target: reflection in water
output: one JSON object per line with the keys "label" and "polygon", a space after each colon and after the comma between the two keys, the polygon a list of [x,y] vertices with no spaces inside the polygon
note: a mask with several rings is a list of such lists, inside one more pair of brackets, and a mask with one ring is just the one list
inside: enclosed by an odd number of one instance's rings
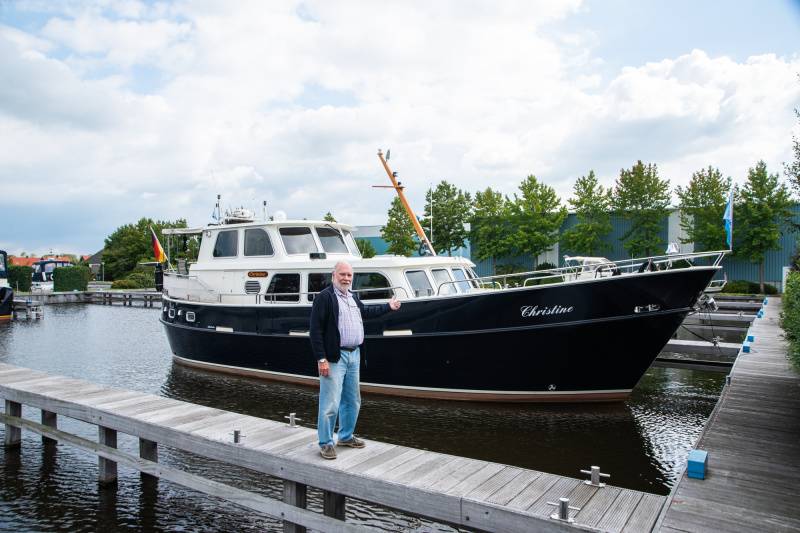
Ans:
{"label": "reflection in water", "polygon": [[[584,477],[579,470],[595,465],[612,477],[605,481],[617,486],[667,495],[714,405],[724,384],[724,374],[652,368],[643,379],[625,403],[589,405],[518,405],[474,404],[365,396],[357,431],[360,437],[575,477]],[[81,305],[47,306],[45,320],[14,321],[0,325],[0,362],[206,405],[279,421],[293,411],[307,428],[316,426],[317,390],[205,372],[174,365],[162,328],[158,323],[158,309]],[[62,445],[45,445],[38,436],[24,433],[22,450],[1,449],[3,474],[0,484],[0,529],[22,531],[68,530],[114,531],[133,529],[145,531],[281,531],[281,523],[160,480],[141,481],[139,473],[120,468],[117,489],[110,490],[97,485],[97,459]],[[282,486],[277,480],[161,447],[158,458],[162,463],[274,497],[280,497]],[[358,502],[350,502],[347,512],[371,525],[388,530],[449,531],[453,529],[402,516]],[[97,428],[61,418],[58,426],[96,440]],[[120,435],[120,448],[138,454],[137,440]],[[310,508],[318,507],[318,493],[311,491]],[[39,414],[32,410],[24,415],[35,420]]]}

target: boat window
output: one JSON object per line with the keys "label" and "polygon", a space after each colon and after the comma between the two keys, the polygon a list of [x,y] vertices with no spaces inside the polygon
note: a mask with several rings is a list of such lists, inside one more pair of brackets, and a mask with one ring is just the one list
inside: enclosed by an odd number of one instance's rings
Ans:
{"label": "boat window", "polygon": [[447,282],[453,281],[448,270],[446,269],[432,269],[432,274],[438,290],[438,294],[442,295],[453,294],[457,293],[454,283],[447,283]]}
{"label": "boat window", "polygon": [[[390,299],[393,294],[389,280],[383,274],[376,272],[360,272],[354,274],[354,279],[352,285],[352,290],[356,292],[360,300]],[[385,289],[387,290],[373,290],[376,289]]]}
{"label": "boat window", "polygon": [[466,281],[467,277],[465,273],[462,269],[458,268],[453,268],[452,270],[456,280],[461,282],[457,284],[461,292],[467,292],[470,288],[470,282]]}
{"label": "boat window", "polygon": [[[331,273],[310,273],[308,276],[308,293],[317,293],[331,285]],[[308,294],[306,299],[310,302],[314,300],[315,294]]]}
{"label": "boat window", "polygon": [[7,277],[7,272],[6,257],[5,253],[0,253],[0,277],[5,278]]}
{"label": "boat window", "polygon": [[283,244],[287,254],[305,254],[319,251],[315,242],[310,228],[306,227],[282,227],[279,230]]}
{"label": "boat window", "polygon": [[348,253],[348,250],[344,240],[340,232],[334,228],[324,227],[315,227],[316,231],[322,245],[323,249],[326,253]]}
{"label": "boat window", "polygon": [[274,254],[274,252],[268,233],[262,228],[245,229],[244,244],[244,256],[270,256]]}
{"label": "boat window", "polygon": [[411,287],[413,295],[417,297],[422,296],[427,296],[433,293],[432,287],[425,272],[421,270],[417,270],[413,271],[406,271],[406,277]]}
{"label": "boat window", "polygon": [[350,251],[350,253],[356,256],[361,257],[361,253],[357,245],[353,236],[350,232],[344,230],[345,240]]}
{"label": "boat window", "polygon": [[276,301],[281,302],[299,302],[300,280],[300,274],[283,273],[281,274],[274,274],[265,295],[275,295],[273,296],[267,296],[264,301],[268,303]]}
{"label": "boat window", "polygon": [[213,251],[213,257],[236,257],[238,252],[238,230],[227,230],[225,231],[220,231],[217,235],[216,242]]}

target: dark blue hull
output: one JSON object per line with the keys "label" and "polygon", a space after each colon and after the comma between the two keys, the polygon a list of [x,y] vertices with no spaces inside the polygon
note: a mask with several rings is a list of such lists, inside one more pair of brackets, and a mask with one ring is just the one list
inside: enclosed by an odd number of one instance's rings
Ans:
{"label": "dark blue hull", "polygon": [[[362,391],[395,395],[485,401],[611,401],[625,399],[688,314],[717,269],[684,269],[512,290],[486,292],[481,294],[404,301],[401,309],[365,323],[365,344],[361,371]],[[166,298],[162,320],[176,360],[184,364],[293,382],[313,384],[319,379],[307,334],[310,305],[270,305],[239,307],[199,304]],[[194,321],[186,322],[186,312],[194,313]]]}

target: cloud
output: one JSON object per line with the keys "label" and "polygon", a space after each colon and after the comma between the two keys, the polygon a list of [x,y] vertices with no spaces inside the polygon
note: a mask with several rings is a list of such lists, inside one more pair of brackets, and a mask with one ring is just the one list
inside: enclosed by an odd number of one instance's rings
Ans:
{"label": "cloud", "polygon": [[574,28],[570,20],[587,9],[582,2],[425,3],[323,2],[110,2],[96,1],[12,4],[9,9],[29,9],[39,23],[0,27],[0,106],[0,179],[15,201],[8,209],[17,217],[34,208],[61,217],[50,229],[0,237],[0,247],[30,249],[76,240],[72,252],[95,252],[118,226],[146,217],[163,220],[182,218],[195,225],[208,222],[218,193],[225,206],[259,206],[266,199],[270,212],[281,208],[294,218],[321,218],[329,210],[340,221],[356,224],[383,224],[392,192],[371,187],[389,183],[375,152],[392,148],[391,169],[398,171],[412,205],[421,212],[426,189],[444,179],[471,193],[490,186],[510,196],[529,173],[555,188],[564,201],[570,197],[575,179],[593,169],[606,187],[639,159],[655,163],[674,186],[688,181],[694,171],[712,164],[738,181],[762,157],[774,173],[791,157],[791,131],[798,125],[793,110],[800,98],[798,57],[759,53],[739,62],[725,56],[711,57],[704,49],[609,71],[621,59],[597,55],[604,33]]}

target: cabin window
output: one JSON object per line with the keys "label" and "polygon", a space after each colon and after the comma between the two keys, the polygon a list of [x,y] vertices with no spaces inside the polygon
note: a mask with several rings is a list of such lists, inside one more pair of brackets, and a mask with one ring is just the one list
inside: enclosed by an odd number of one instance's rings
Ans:
{"label": "cabin window", "polygon": [[266,292],[265,302],[299,302],[300,282],[300,274],[281,273],[283,274],[274,274]]}
{"label": "cabin window", "polygon": [[238,230],[227,230],[225,231],[220,231],[217,235],[216,242],[213,251],[213,257],[236,257],[238,253]]}
{"label": "cabin window", "polygon": [[432,269],[432,274],[438,290],[438,294],[442,295],[455,294],[457,291],[454,284],[449,282],[453,281],[448,270],[446,269]]}
{"label": "cabin window", "polygon": [[412,289],[412,293],[415,297],[426,296],[433,294],[433,289],[425,272],[421,270],[416,270],[414,271],[406,271],[406,277]]}
{"label": "cabin window", "polygon": [[[389,281],[383,274],[376,272],[360,272],[354,274],[354,279],[352,285],[352,289],[358,296],[362,300],[389,299],[393,296],[393,291],[388,288],[392,286]],[[375,290],[377,289],[386,289],[384,290]]]}
{"label": "cabin window", "polygon": [[315,242],[310,228],[306,227],[284,227],[279,229],[282,242],[287,254],[305,254],[319,251]]}
{"label": "cabin window", "polygon": [[462,269],[458,268],[451,269],[456,280],[461,282],[457,284],[461,292],[467,292],[470,288],[470,282],[466,281],[467,277],[465,273]]}
{"label": "cabin window", "polygon": [[344,240],[340,232],[332,228],[326,227],[315,227],[316,231],[322,245],[323,249],[326,253],[342,253],[347,254],[348,250]]}
{"label": "cabin window", "polygon": [[360,257],[362,255],[353,237],[352,233],[343,230],[344,232],[346,242],[351,254]]}
{"label": "cabin window", "polygon": [[274,254],[274,252],[268,233],[262,228],[245,229],[244,242],[244,256],[270,256]]}
{"label": "cabin window", "polygon": [[318,293],[331,285],[331,273],[310,273],[308,276],[308,290],[307,301],[311,302],[314,300],[315,294],[310,293]]}

